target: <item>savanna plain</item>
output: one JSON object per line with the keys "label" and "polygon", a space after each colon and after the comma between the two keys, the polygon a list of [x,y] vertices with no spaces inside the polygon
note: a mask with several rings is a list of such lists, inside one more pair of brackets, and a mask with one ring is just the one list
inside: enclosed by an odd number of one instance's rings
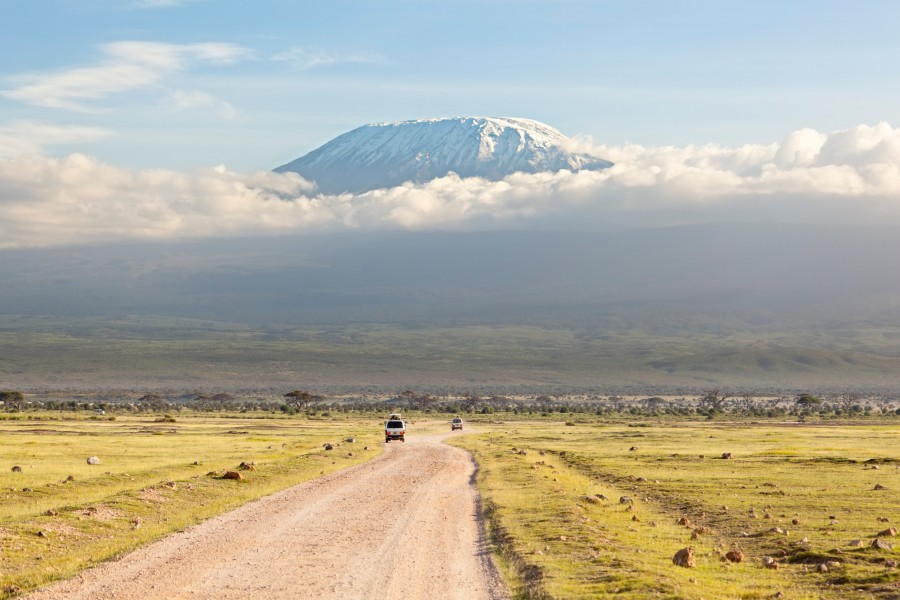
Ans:
{"label": "savanna plain", "polygon": [[[465,415],[466,431],[453,433],[446,442],[471,452],[478,466],[476,478],[489,544],[514,598],[873,598],[893,598],[900,594],[894,527],[900,520],[896,491],[900,486],[900,428],[894,415],[817,421],[792,418],[650,417],[608,413],[501,412]],[[0,544],[0,594],[11,598],[101,563],[263,496],[374,459],[386,451],[381,429],[387,408],[286,412],[277,410],[130,412],[108,407],[106,412],[38,410],[3,414],[0,425]],[[433,410],[405,411],[410,437],[449,429],[447,414]],[[686,566],[676,565],[672,557],[682,552]],[[224,478],[227,471],[240,473],[240,479]]]}

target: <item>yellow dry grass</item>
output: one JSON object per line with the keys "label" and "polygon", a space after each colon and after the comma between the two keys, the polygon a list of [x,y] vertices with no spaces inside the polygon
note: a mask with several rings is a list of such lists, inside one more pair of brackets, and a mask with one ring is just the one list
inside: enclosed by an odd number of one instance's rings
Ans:
{"label": "yellow dry grass", "polygon": [[[453,442],[473,452],[480,465],[479,484],[489,513],[491,528],[519,597],[532,598],[768,598],[781,593],[788,598],[851,598],[894,597],[900,592],[900,573],[893,565],[900,553],[870,548],[877,533],[900,522],[900,442],[898,426],[816,426],[736,424],[663,424],[635,427],[624,425],[513,422],[481,425],[481,434],[458,438]],[[690,546],[697,556],[694,569],[674,566],[674,553]],[[731,563],[723,557],[729,550],[741,550],[746,557],[742,563]],[[766,555],[776,559],[779,569],[765,569],[761,563]],[[850,544],[861,539],[861,548]]]}
{"label": "yellow dry grass", "polygon": [[[30,419],[0,420],[0,560],[0,597],[7,597],[61,578],[254,499],[371,458],[381,453],[381,420],[376,417],[337,416],[322,420],[266,414],[212,415],[179,413],[173,422],[158,422],[155,416],[119,416],[114,420],[64,419],[62,415],[30,415]],[[224,470],[236,470],[241,462],[254,463],[254,469],[242,471],[244,479],[237,481],[221,479]],[[86,464],[89,456],[98,456],[99,465]],[[326,441],[338,445],[329,452],[322,448]],[[342,441],[353,436],[353,444]]]}

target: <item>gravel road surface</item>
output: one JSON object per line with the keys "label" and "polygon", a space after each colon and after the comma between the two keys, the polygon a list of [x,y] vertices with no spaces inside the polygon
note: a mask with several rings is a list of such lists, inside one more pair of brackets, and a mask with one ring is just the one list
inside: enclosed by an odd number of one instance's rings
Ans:
{"label": "gravel road surface", "polygon": [[466,599],[506,599],[508,595],[488,552],[473,482],[474,462],[466,452],[440,443],[448,434],[412,436],[406,443],[391,442],[382,457],[269,496],[142,548],[116,561],[106,563],[27,596],[32,599],[99,599],[146,598],[169,599],[305,598],[364,599],[381,598]]}

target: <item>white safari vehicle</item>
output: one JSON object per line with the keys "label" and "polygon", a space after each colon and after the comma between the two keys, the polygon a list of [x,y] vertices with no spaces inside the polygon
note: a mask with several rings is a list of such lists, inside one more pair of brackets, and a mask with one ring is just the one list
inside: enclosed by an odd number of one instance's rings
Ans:
{"label": "white safari vehicle", "polygon": [[393,440],[405,441],[405,435],[406,431],[404,422],[399,414],[391,414],[387,421],[385,423],[385,442],[387,443]]}
{"label": "white safari vehicle", "polygon": [[451,431],[460,430],[464,429],[463,428],[463,421],[460,417],[456,417],[451,420]]}

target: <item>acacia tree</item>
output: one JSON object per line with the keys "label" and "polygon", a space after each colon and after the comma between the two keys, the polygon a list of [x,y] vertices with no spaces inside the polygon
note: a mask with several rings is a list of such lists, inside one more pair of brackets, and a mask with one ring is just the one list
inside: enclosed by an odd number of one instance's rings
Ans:
{"label": "acacia tree", "polygon": [[823,404],[823,400],[809,393],[801,393],[796,396],[795,403],[799,406],[807,408]]}
{"label": "acacia tree", "polygon": [[287,402],[292,407],[301,412],[305,411],[311,404],[318,402],[324,399],[324,397],[320,395],[316,395],[304,390],[295,390],[285,394],[284,397],[288,399]]}
{"label": "acacia tree", "polygon": [[0,399],[4,404],[4,405],[15,409],[17,412],[21,412],[24,401],[24,393],[17,391],[0,391]]}
{"label": "acacia tree", "polygon": [[478,404],[481,402],[481,398],[476,394],[472,393],[468,393],[463,400],[462,405],[463,409],[467,412],[472,412],[476,409]]}
{"label": "acacia tree", "polygon": [[882,413],[887,413],[890,409],[895,399],[892,397],[882,395],[876,397],[872,399],[878,406]]}
{"label": "acacia tree", "polygon": [[732,397],[732,394],[723,391],[719,389],[712,389],[704,392],[704,394],[700,400],[700,405],[705,406],[718,411],[725,405],[728,399]]}
{"label": "acacia tree", "polygon": [[432,406],[437,400],[435,397],[429,394],[423,394],[415,396],[414,400],[420,410],[425,410]]}
{"label": "acacia tree", "polygon": [[837,402],[843,410],[849,412],[854,405],[858,404],[862,397],[858,392],[847,392],[839,395],[837,398]]}

